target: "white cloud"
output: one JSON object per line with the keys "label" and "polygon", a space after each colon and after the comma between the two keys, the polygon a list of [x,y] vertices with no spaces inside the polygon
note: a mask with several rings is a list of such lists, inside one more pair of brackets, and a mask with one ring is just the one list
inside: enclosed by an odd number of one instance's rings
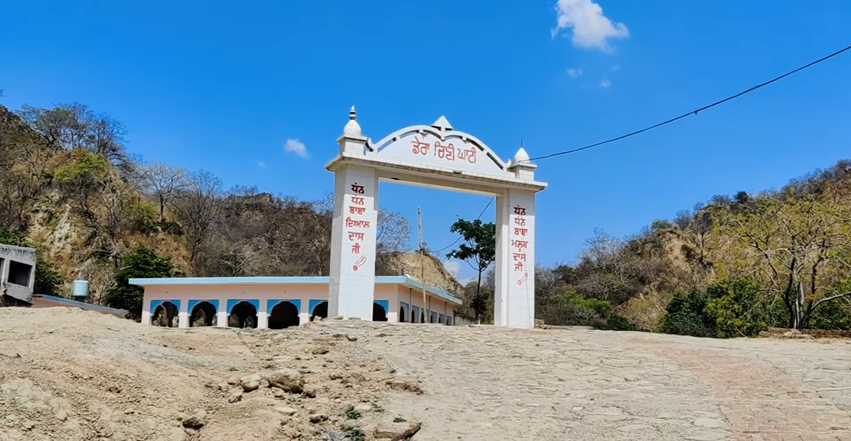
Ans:
{"label": "white cloud", "polygon": [[445,268],[452,276],[456,278],[459,276],[460,268],[460,262],[458,261],[447,261],[443,263],[443,264]]}
{"label": "white cloud", "polygon": [[613,22],[603,15],[603,10],[598,4],[591,0],[558,0],[556,7],[557,15],[557,26],[552,32],[553,36],[564,30],[573,29],[572,43],[577,47],[589,49],[595,48],[607,51],[611,49],[608,40],[612,38],[625,38],[629,36],[629,32],[626,26],[622,23]]}
{"label": "white cloud", "polygon": [[567,69],[567,74],[572,78],[576,78],[580,77],[583,73],[583,70],[579,69],[576,69],[571,68]]}
{"label": "white cloud", "polygon": [[611,72],[615,72],[619,70],[620,70],[621,66],[619,65],[614,65],[608,70]]}
{"label": "white cloud", "polygon": [[610,80],[606,79],[605,79],[600,83],[600,87],[605,88],[609,88],[611,84]]}
{"label": "white cloud", "polygon": [[258,167],[261,168],[265,169],[268,166],[263,162],[261,161],[257,163]]}
{"label": "white cloud", "polygon": [[305,144],[296,139],[287,139],[284,149],[286,153],[292,153],[300,157],[305,158],[309,157]]}

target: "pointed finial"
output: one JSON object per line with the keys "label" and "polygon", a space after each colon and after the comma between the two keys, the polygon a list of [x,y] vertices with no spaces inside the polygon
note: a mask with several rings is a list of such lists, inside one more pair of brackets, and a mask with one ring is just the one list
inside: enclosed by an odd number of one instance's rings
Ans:
{"label": "pointed finial", "polygon": [[349,122],[345,125],[343,133],[344,136],[355,137],[362,137],[362,133],[361,128],[356,120],[356,111],[354,106],[352,106],[349,115]]}
{"label": "pointed finial", "polygon": [[528,154],[522,146],[520,148],[515,155],[513,161],[516,164],[522,162],[526,162],[530,161],[530,158]]}
{"label": "pointed finial", "polygon": [[453,130],[453,128],[446,118],[444,117],[446,116],[440,116],[432,125],[432,127],[436,128],[442,131],[448,131]]}

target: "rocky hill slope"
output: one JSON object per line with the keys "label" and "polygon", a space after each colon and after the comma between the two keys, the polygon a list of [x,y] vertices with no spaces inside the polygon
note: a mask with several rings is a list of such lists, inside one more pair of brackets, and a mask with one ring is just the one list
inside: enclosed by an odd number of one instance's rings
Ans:
{"label": "rocky hill slope", "polygon": [[[134,158],[123,148],[124,129],[121,124],[82,105],[70,104],[48,109],[25,107],[15,114],[0,105],[0,189],[0,241],[10,239],[36,247],[43,262],[39,269],[56,270],[59,282],[46,287],[42,294],[69,295],[72,279],[89,280],[93,302],[100,302],[113,285],[124,255],[141,248],[148,248],[172,262],[178,274],[199,276],[306,275],[327,275],[329,270],[332,198],[312,201],[260,192],[256,188],[238,187],[225,190],[217,177],[204,171],[190,171],[166,164],[150,164]],[[379,215],[378,275],[398,274],[404,266],[413,278],[420,278],[422,259],[409,259],[404,252],[410,233],[407,221],[400,215],[382,210]],[[434,257],[426,260],[428,282],[457,293],[461,288]]]}

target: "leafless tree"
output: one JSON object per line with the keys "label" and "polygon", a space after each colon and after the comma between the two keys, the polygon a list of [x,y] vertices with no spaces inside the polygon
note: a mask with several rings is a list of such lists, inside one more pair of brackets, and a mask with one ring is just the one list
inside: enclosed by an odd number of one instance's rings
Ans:
{"label": "leafless tree", "polygon": [[114,164],[123,169],[129,167],[131,163],[128,158],[123,144],[127,131],[123,124],[107,115],[95,113],[86,106],[78,103],[57,105],[54,109],[45,109],[24,105],[18,114],[36,132],[44,137],[56,148],[66,150],[71,150],[75,148],[83,148],[93,153],[100,154],[107,158]]}
{"label": "leafless tree", "polygon": [[217,177],[206,171],[200,171],[192,175],[186,188],[178,192],[174,204],[178,220],[183,229],[189,255],[189,260],[193,265],[197,265],[200,252],[209,240],[214,228],[220,206],[221,190],[221,182]]}
{"label": "leafless tree", "polygon": [[159,207],[159,222],[164,222],[164,211],[166,206],[177,192],[187,187],[189,181],[187,171],[180,167],[171,166],[161,163],[152,163],[140,166],[140,173],[144,190],[153,195],[157,200]]}

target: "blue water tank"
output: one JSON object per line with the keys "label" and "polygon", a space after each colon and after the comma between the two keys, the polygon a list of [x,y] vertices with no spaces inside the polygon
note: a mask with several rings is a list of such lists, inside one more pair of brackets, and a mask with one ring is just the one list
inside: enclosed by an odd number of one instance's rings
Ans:
{"label": "blue water tank", "polygon": [[72,296],[75,297],[89,297],[89,282],[85,280],[75,280],[73,283],[73,287]]}

